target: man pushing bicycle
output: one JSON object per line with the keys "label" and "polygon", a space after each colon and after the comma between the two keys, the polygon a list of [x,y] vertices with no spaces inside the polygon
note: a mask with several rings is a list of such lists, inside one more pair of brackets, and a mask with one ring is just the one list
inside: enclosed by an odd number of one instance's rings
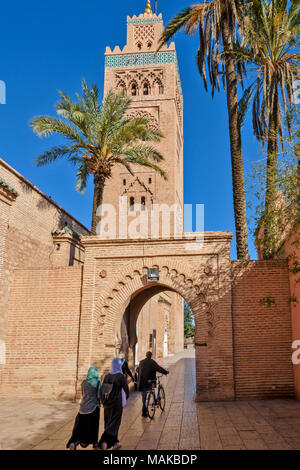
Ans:
{"label": "man pushing bicycle", "polygon": [[150,351],[146,353],[146,358],[140,362],[138,370],[138,385],[137,389],[142,393],[142,404],[143,402],[142,414],[143,418],[148,416],[147,412],[146,401],[147,392],[150,386],[149,382],[156,382],[156,372],[162,373],[164,376],[170,373],[166,370],[158,365],[152,358],[152,354]]}

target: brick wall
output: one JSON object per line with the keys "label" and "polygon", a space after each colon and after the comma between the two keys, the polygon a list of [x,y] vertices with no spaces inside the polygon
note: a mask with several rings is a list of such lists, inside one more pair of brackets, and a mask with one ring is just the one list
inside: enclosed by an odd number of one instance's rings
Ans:
{"label": "brick wall", "polygon": [[[52,232],[66,223],[73,230],[82,235],[86,235],[89,233],[87,229],[69,214],[0,158],[0,176],[17,191],[18,196],[9,207],[0,197],[0,317],[0,340],[5,340],[5,335],[7,320],[7,312],[12,278],[14,269],[37,268],[49,268],[55,265],[55,255]],[[1,269],[3,274],[1,280]]]}
{"label": "brick wall", "polygon": [[232,308],[233,316],[234,363],[235,383],[235,391],[236,399],[243,399],[247,398],[259,399],[294,396],[294,387],[293,370],[291,360],[291,344],[292,340],[290,307],[289,298],[289,275],[286,261],[253,261],[248,263],[232,262],[234,276]]}
{"label": "brick wall", "polygon": [[[145,289],[143,269],[154,264],[160,266],[161,284],[151,288],[155,297],[167,288],[174,289],[187,299],[195,315],[196,329],[195,341],[196,345],[197,399],[202,400],[263,399],[268,398],[294,396],[294,383],[291,359],[291,325],[289,281],[287,262],[282,260],[274,261],[228,262],[228,256],[222,267],[222,257],[217,265],[210,260],[211,274],[207,276],[203,268],[208,266],[206,256],[181,254],[181,259],[174,256],[175,248],[179,253],[180,241],[148,243],[147,250],[160,250],[166,256],[144,256],[139,260],[139,249],[146,249],[142,244],[126,242],[126,249],[121,249],[120,242],[111,243],[108,247],[102,242],[92,246],[92,240],[88,238],[84,240],[88,247],[83,281],[81,267],[72,267],[45,269],[15,270],[8,313],[7,353],[2,385],[4,394],[74,399],[77,373],[79,378],[78,385],[92,362],[100,366],[101,371],[110,364],[116,350],[116,334],[124,311],[132,295],[139,292],[132,302],[138,301],[149,289]],[[210,296],[206,298],[199,288],[209,282]],[[122,269],[121,253],[127,256]],[[130,261],[128,254],[131,248],[134,253]],[[105,248],[110,248],[105,257]],[[167,254],[170,248],[173,254]],[[93,312],[99,312],[99,318]]]}
{"label": "brick wall", "polygon": [[14,396],[33,396],[63,399],[73,399],[75,394],[80,315],[82,274],[82,267],[67,267],[41,270],[18,270],[14,271],[8,315],[8,322],[6,338],[6,364],[3,369],[1,386],[7,395]]}
{"label": "brick wall", "polygon": [[[8,223],[9,217],[10,205],[0,198],[0,299],[4,294],[4,293],[1,288],[2,287],[1,283],[2,277],[3,279],[4,259],[5,245],[7,229],[8,229]],[[0,326],[0,331],[1,329],[1,324]]]}

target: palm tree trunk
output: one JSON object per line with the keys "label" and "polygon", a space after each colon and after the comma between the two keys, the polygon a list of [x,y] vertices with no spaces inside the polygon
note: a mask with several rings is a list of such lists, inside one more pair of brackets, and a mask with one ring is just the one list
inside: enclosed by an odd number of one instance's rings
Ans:
{"label": "palm tree trunk", "polygon": [[98,207],[102,205],[103,199],[103,194],[105,183],[105,178],[106,177],[101,174],[98,174],[94,175],[94,188],[93,205],[92,220],[91,235],[93,236],[97,235],[97,227],[101,219],[101,216],[97,215],[97,211]]}
{"label": "palm tree trunk", "polygon": [[277,234],[276,231],[277,227],[276,220],[276,210],[278,165],[277,165],[278,143],[277,145],[278,135],[277,117],[278,109],[278,93],[275,93],[273,108],[270,113],[269,121],[268,138],[267,161],[266,191],[265,200],[264,228],[263,251],[263,256],[265,259],[269,259],[273,257],[276,251],[276,238]]}
{"label": "palm tree trunk", "polygon": [[[234,62],[230,56],[226,56],[225,61],[226,76],[227,102],[229,121],[229,126],[231,153],[234,210],[237,248],[237,255],[238,259],[249,259],[248,246],[248,239],[245,196],[244,177],[243,160],[241,136],[241,132],[238,114],[237,79]],[[224,14],[222,24],[222,34],[224,51],[232,50],[232,43],[228,23],[228,19],[226,14]]]}

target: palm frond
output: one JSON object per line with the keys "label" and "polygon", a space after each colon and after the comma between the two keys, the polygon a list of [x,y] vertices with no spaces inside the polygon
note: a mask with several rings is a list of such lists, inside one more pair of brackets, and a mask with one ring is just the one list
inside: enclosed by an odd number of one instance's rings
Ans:
{"label": "palm frond", "polygon": [[193,12],[191,7],[188,7],[183,10],[174,16],[174,18],[169,22],[165,28],[165,29],[160,38],[158,50],[160,50],[162,46],[168,42],[179,30],[185,27]]}
{"label": "palm frond", "polygon": [[82,96],[77,95],[76,103],[63,91],[59,91],[60,100],[56,105],[56,112],[62,118],[55,118],[48,116],[39,116],[31,120],[30,125],[35,133],[41,137],[46,137],[56,133],[64,137],[71,144],[54,147],[38,156],[35,160],[39,167],[55,161],[60,158],[65,158],[77,167],[77,176],[76,189],[81,192],[85,190],[89,173],[107,178],[111,177],[113,165],[121,164],[133,175],[131,164],[147,166],[157,170],[164,178],[165,174],[155,163],[162,161],[163,157],[156,148],[152,147],[150,143],[159,143],[164,136],[159,129],[153,129],[149,127],[149,119],[142,117],[131,119],[125,115],[131,103],[130,98],[122,96],[110,90],[100,105],[99,102],[99,90],[93,83],[90,89],[83,78],[82,83]]}
{"label": "palm frond", "polygon": [[87,162],[83,162],[78,169],[76,176],[76,191],[81,192],[79,193],[83,194],[87,186],[87,182],[89,175],[89,169],[87,164],[85,163]]}
{"label": "palm frond", "polygon": [[75,145],[70,147],[66,146],[57,146],[53,147],[49,150],[44,152],[34,159],[34,160],[39,168],[47,164],[52,163],[57,160],[62,158],[66,158],[75,164],[80,157],[78,157],[78,153],[80,150],[80,145]]}
{"label": "palm frond", "polygon": [[238,107],[239,122],[241,127],[243,126],[244,120],[248,110],[250,102],[252,98],[254,90],[253,90],[255,83],[254,81],[245,91],[241,99],[239,100]]}

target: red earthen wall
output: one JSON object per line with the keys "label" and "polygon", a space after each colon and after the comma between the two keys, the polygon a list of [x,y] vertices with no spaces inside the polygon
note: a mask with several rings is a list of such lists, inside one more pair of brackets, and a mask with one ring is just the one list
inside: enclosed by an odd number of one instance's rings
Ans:
{"label": "red earthen wall", "polygon": [[[287,262],[282,260],[279,261],[252,261],[248,263],[232,262],[234,275],[232,304],[233,318],[234,364],[235,380],[235,391],[236,399],[244,399],[249,398],[258,399],[294,396],[294,382],[291,355],[292,336],[290,304],[289,277]],[[267,306],[268,298],[271,305]],[[266,300],[262,306],[262,299]]]}
{"label": "red earthen wall", "polygon": [[6,365],[3,369],[1,388],[4,385],[5,395],[34,396],[63,399],[73,399],[75,395],[80,316],[82,273],[82,267],[66,267],[41,270],[16,270],[14,274],[9,306],[6,342]]}

